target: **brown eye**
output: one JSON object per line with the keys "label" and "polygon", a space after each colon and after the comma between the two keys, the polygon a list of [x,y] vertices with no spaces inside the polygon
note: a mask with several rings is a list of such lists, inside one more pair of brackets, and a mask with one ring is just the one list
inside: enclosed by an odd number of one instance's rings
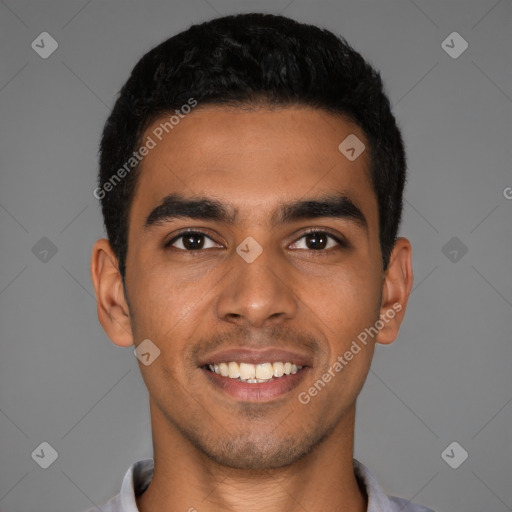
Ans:
{"label": "brown eye", "polygon": [[[337,246],[345,247],[346,244],[333,235],[324,231],[316,230],[318,231],[311,231],[302,235],[291,247],[295,249],[302,249],[316,251],[320,251],[333,248]],[[304,244],[299,242],[304,239]]]}
{"label": "brown eye", "polygon": [[[217,244],[206,234],[198,231],[188,231],[178,235],[165,244],[166,249],[171,246],[179,250],[188,251],[194,251],[212,248]],[[210,241],[210,244],[207,242]]]}

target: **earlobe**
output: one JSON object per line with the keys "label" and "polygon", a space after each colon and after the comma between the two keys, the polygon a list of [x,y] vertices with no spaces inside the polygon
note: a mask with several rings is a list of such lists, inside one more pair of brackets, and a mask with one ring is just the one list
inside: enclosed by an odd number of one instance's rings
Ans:
{"label": "earlobe", "polygon": [[396,240],[391,254],[389,263],[384,276],[382,294],[382,300],[380,312],[380,318],[378,322],[379,332],[376,338],[376,342],[384,344],[390,344],[396,339],[399,329],[404,317],[406,308],[413,284],[412,255],[412,248],[408,239],[401,237]]}
{"label": "earlobe", "polygon": [[133,337],[131,328],[129,307],[126,301],[124,294],[122,278],[119,272],[116,258],[107,239],[103,238],[95,242],[91,256],[90,271],[96,297],[98,318],[106,333],[114,344],[126,347],[133,345]]}

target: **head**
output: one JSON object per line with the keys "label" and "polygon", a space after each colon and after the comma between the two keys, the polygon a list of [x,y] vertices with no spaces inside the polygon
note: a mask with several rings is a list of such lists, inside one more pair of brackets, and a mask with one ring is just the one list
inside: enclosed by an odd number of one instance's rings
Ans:
{"label": "head", "polygon": [[[253,14],[224,17],[194,26],[160,44],[141,58],[123,87],[105,126],[101,142],[99,182],[95,194],[101,201],[107,236],[95,244],[91,265],[100,321],[114,343],[125,347],[149,339],[161,352],[150,366],[140,365],[151,399],[153,420],[167,423],[207,457],[230,466],[262,468],[289,464],[308,453],[344,421],[353,420],[355,401],[367,375],[375,342],[390,343],[397,335],[412,284],[411,254],[409,241],[398,237],[407,164],[402,140],[379,74],[341,36],[279,16]],[[298,387],[278,397],[251,401],[239,400],[216,391],[205,368],[224,348],[249,350],[287,349],[304,362],[304,375]],[[358,158],[350,160],[338,147],[349,135],[365,146]],[[350,349],[354,355],[340,371],[334,363]],[[329,383],[309,394],[310,387],[330,371]],[[379,322],[378,334],[367,335],[363,344],[361,334]],[[298,401],[300,391],[313,399]],[[201,232],[184,238],[183,230]],[[253,259],[243,257],[245,253],[259,254]]]}

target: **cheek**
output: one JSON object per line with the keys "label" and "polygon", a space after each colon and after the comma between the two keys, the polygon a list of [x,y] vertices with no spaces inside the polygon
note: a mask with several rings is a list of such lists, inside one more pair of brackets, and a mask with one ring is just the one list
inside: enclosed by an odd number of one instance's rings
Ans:
{"label": "cheek", "polygon": [[134,290],[137,312],[135,326],[135,333],[139,342],[147,338],[151,340],[160,350],[159,356],[149,366],[139,363],[141,374],[150,394],[159,405],[174,409],[179,408],[185,401],[183,386],[178,384],[190,380],[189,369],[183,363],[189,342],[197,333],[197,315],[205,315],[203,301],[199,300],[203,294],[197,296],[197,286],[187,285],[174,279],[171,273],[150,271],[143,274]]}
{"label": "cheek", "polygon": [[367,271],[360,272],[354,271],[341,271],[320,282],[322,286],[314,287],[308,286],[305,300],[307,304],[311,306],[329,328],[329,337],[333,337],[352,335],[357,335],[360,330],[374,323],[378,318],[380,303],[380,284],[378,280],[369,276]]}
{"label": "cheek", "polygon": [[[374,325],[378,318],[380,302],[380,287],[378,278],[370,278],[366,272],[347,271],[334,276],[329,280],[323,281],[322,289],[307,294],[308,302],[321,320],[320,325],[327,339],[327,358],[321,364],[316,377],[329,382],[328,387],[333,394],[339,394],[349,400],[358,394],[364,382],[370,366],[374,349],[373,339],[365,330]],[[331,393],[326,393],[325,400]]]}
{"label": "cheek", "polygon": [[192,366],[190,362],[190,348],[204,331],[204,324],[213,321],[212,300],[219,289],[218,275],[213,272],[206,272],[191,264],[178,269],[171,270],[169,265],[164,262],[146,266],[138,281],[135,298],[138,306],[138,310],[136,326],[139,339],[151,338],[161,350],[162,361],[178,380],[184,380],[191,377],[187,374]]}
{"label": "cheek", "polygon": [[164,262],[147,261],[143,260],[137,265],[140,270],[133,284],[133,300],[137,305],[138,314],[137,319],[141,326],[148,329],[152,329],[161,334],[172,328],[181,318],[186,318],[187,314],[192,314],[194,306],[198,301],[200,287],[198,282],[194,283],[196,276],[189,275],[182,269],[172,270],[169,265]]}
{"label": "cheek", "polygon": [[[321,320],[321,327],[327,339],[326,344],[328,353],[326,359],[321,362],[309,384],[314,387],[309,389],[314,396],[318,396],[317,406],[326,416],[333,417],[354,401],[361,390],[369,370],[374,352],[374,342],[365,329],[374,325],[378,317],[380,298],[380,291],[374,282],[364,279],[356,279],[352,276],[345,275],[336,277],[326,284],[322,292],[308,299],[315,305],[315,313]],[[339,404],[331,410],[333,402]]]}

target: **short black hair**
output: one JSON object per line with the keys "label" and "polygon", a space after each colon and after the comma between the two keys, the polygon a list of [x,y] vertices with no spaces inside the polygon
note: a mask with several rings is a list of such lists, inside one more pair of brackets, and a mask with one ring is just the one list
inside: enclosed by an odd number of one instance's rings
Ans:
{"label": "short black hair", "polygon": [[[104,127],[100,145],[100,165],[96,197],[100,198],[105,226],[111,247],[118,260],[120,274],[125,281],[129,213],[136,189],[140,166],[132,162],[133,169],[126,168],[126,164],[140,145],[144,133],[151,124],[165,114],[172,114],[193,99],[200,105],[213,104],[240,107],[253,105],[282,106],[307,106],[342,115],[354,122],[362,129],[370,145],[371,177],[378,203],[379,221],[379,235],[384,271],[388,266],[390,254],[395,243],[403,209],[402,196],[406,178],[406,158],[401,134],[391,110],[380,75],[343,37],[316,26],[298,22],[283,16],[258,13],[224,16],[193,26],[161,43],[145,54],[135,66],[123,87]],[[113,174],[124,166],[123,179],[112,182]]]}

